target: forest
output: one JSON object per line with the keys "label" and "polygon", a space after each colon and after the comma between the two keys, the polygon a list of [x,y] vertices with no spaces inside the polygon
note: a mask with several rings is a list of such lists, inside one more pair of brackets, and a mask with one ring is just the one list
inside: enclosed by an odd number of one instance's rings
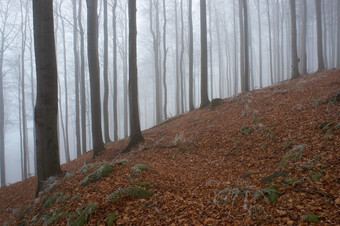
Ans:
{"label": "forest", "polygon": [[[197,168],[202,158],[215,159],[206,150],[213,141],[225,145],[225,150],[250,150],[258,144],[255,134],[266,127],[262,121],[275,116],[278,121],[289,116],[296,121],[301,110],[301,122],[314,121],[318,112],[324,123],[315,127],[322,131],[322,148],[329,146],[330,155],[319,162],[324,168],[323,176],[333,178],[337,169],[329,156],[339,157],[339,116],[340,88],[339,84],[340,50],[340,1],[334,0],[82,0],[18,0],[12,1],[0,0],[0,168],[1,188],[6,188],[17,182],[29,183],[35,189],[28,194],[49,196],[52,188],[46,193],[46,181],[58,176],[67,191],[67,176],[72,173],[72,184],[77,184],[81,178],[73,175],[84,171],[95,173],[96,181],[108,176],[97,176],[109,166],[124,175],[126,169],[115,169],[119,166],[131,165],[133,171],[130,180],[138,178],[147,171],[147,180],[155,176],[153,184],[134,183],[148,190],[119,189],[109,195],[112,200],[131,195],[147,200],[151,195],[148,191],[159,181],[158,192],[172,189],[172,185],[164,185],[164,177],[178,182],[178,186],[201,186],[197,184],[184,185],[186,172],[180,180],[167,171],[161,172],[161,163],[167,166],[166,156],[173,162],[181,157],[186,164],[181,170],[197,171],[204,179],[209,172]],[[285,142],[283,147],[299,154],[313,150],[301,134],[293,139],[295,131],[287,134],[285,129],[291,131],[291,124],[280,127],[274,135],[276,120],[272,120],[264,134],[271,141],[257,148],[270,156],[275,155],[279,141]],[[212,200],[220,209],[228,196],[234,198],[227,206],[232,209],[239,196],[243,197],[242,202],[247,206],[247,195],[254,193],[273,204],[271,195],[276,186],[258,190],[253,185],[237,184],[237,190],[220,189],[225,185],[230,186],[231,180],[216,185],[219,189]],[[209,203],[206,218],[198,219],[196,215],[200,211],[184,207],[186,213],[192,211],[196,218],[185,217],[184,223],[210,224],[228,222],[232,214],[239,220],[239,213],[228,212],[223,219],[217,218]],[[338,195],[327,193],[324,187],[306,191],[303,182],[295,190],[328,198],[337,208],[340,204]],[[106,212],[92,213],[90,209],[99,207],[91,202],[80,215],[84,214],[86,223],[104,222]],[[282,179],[296,172],[286,161],[279,163],[280,170],[269,180]],[[272,214],[267,211],[248,208],[261,213],[263,222],[271,224],[297,222],[291,214],[274,213],[289,219],[270,222],[264,215]],[[313,222],[315,216],[323,222],[334,223],[334,209],[329,207],[330,217],[320,214],[297,219]],[[121,218],[119,223],[158,222],[141,217],[139,212],[133,220]],[[77,221],[70,216],[58,215],[58,219],[50,222]],[[159,214],[163,211],[156,207],[155,200],[149,200],[148,208]],[[299,102],[313,98],[309,113]],[[225,132],[215,120],[225,125],[232,135],[222,138],[220,134]],[[200,159],[186,160],[195,151],[201,151]],[[114,211],[129,214],[123,209],[121,200]],[[316,182],[316,170],[311,167],[310,180]],[[183,222],[170,220],[162,215],[162,224]],[[252,176],[254,171],[250,170],[244,173],[244,179]],[[127,182],[116,175],[121,187]],[[154,162],[144,156],[143,151],[151,151],[148,155]],[[256,102],[259,108],[248,113]],[[257,116],[266,111],[275,115]],[[243,109],[229,104],[245,104]],[[97,216],[91,222],[87,221],[93,213]],[[260,123],[250,127],[248,120]],[[274,97],[277,92],[288,99]],[[317,137],[314,132],[309,132],[309,138]],[[88,186],[86,179],[78,185]],[[250,217],[248,223],[259,223]],[[254,163],[239,167],[244,170]],[[292,186],[299,182],[283,182]],[[154,149],[164,150],[163,156]],[[241,133],[244,137],[240,138],[233,133]],[[315,93],[309,84],[315,85]],[[208,200],[200,200],[200,206]],[[298,94],[299,89],[308,91]],[[154,167],[159,174],[153,175]],[[329,191],[336,190],[333,184]],[[279,106],[267,107],[275,103]],[[195,190],[198,198],[200,192]]]}

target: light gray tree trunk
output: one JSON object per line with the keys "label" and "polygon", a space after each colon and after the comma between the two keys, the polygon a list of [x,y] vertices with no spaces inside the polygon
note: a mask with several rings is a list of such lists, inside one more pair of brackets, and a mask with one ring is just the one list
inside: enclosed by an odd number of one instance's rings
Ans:
{"label": "light gray tree trunk", "polygon": [[257,0],[255,3],[257,8],[258,14],[258,27],[259,31],[258,35],[259,43],[259,52],[258,50],[259,58],[259,74],[260,88],[264,87],[263,86],[262,68],[262,38],[261,15],[260,17],[261,11],[261,7],[260,0]]}
{"label": "light gray tree trunk", "polygon": [[270,13],[269,0],[267,0],[267,15],[268,23],[269,35],[268,33],[269,37],[269,56],[270,64],[269,62],[270,70],[270,79],[272,85],[273,83],[273,70],[272,53],[272,46],[271,29],[271,22]]}
{"label": "light gray tree trunk", "polygon": [[117,25],[116,20],[117,16],[116,14],[117,4],[117,0],[114,0],[114,2],[112,10],[112,14],[113,34],[113,116],[114,120],[113,124],[114,130],[114,141],[118,141],[118,121],[117,108],[118,98],[117,81],[118,77],[117,64]]}
{"label": "light gray tree trunk", "polygon": [[193,31],[192,12],[192,0],[189,0],[189,11],[188,15],[189,25],[189,110],[192,111],[194,110],[193,97]]}
{"label": "light gray tree trunk", "polygon": [[322,36],[322,32],[321,13],[321,0],[315,0],[316,14],[316,19],[317,37],[317,47],[318,65],[318,71],[321,71],[325,69],[324,61],[323,56]]}
{"label": "light gray tree trunk", "polygon": [[302,37],[301,44],[302,50],[301,63],[302,65],[301,70],[301,74],[307,74],[307,54],[306,50],[307,44],[307,5],[306,0],[302,0],[302,12],[303,10],[302,17],[302,32],[301,30]]}
{"label": "light gray tree trunk", "polygon": [[247,1],[245,0],[243,0],[243,7],[244,25],[244,66],[244,75],[245,83],[244,88],[246,92],[250,91],[250,82],[249,63],[249,41],[248,14],[248,10]]}
{"label": "light gray tree trunk", "polygon": [[164,120],[168,119],[167,118],[167,93],[166,76],[166,70],[167,52],[168,50],[166,46],[167,45],[166,40],[166,32],[167,18],[166,13],[165,0],[163,0],[163,15],[164,19],[163,28],[163,55],[164,53],[163,62],[163,80],[164,98]]}
{"label": "light gray tree trunk", "polygon": [[108,26],[107,5],[107,0],[103,0],[104,10],[104,24],[103,22],[104,30],[104,62],[103,67],[104,87],[104,98],[103,103],[104,131],[104,137],[105,143],[109,143],[111,140],[110,141],[109,124],[110,124],[109,119],[108,99],[109,91],[108,70]]}
{"label": "light gray tree trunk", "polygon": [[298,63],[299,61],[297,53],[297,34],[296,23],[296,11],[295,0],[290,0],[289,3],[290,3],[291,17],[291,61],[292,65],[291,74],[292,79],[294,79],[300,76],[299,70],[298,67]]}
{"label": "light gray tree trunk", "polygon": [[337,1],[337,67],[340,67],[340,1]]}

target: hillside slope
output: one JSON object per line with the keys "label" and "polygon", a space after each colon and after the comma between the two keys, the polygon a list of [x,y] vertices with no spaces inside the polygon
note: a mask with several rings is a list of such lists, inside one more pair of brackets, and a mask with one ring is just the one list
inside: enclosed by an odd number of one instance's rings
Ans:
{"label": "hillside slope", "polygon": [[[128,154],[118,154],[128,144],[126,139],[107,145],[107,150],[95,160],[91,160],[91,153],[62,166],[70,174],[55,182],[28,208],[33,199],[35,184],[34,178],[0,189],[0,224],[10,220],[10,225],[16,225],[19,221],[33,224],[54,223],[66,226],[68,222],[86,222],[91,225],[106,225],[108,216],[118,224],[162,224],[219,225],[227,223],[236,225],[245,224],[307,224],[311,222],[319,222],[339,225],[340,193],[340,69],[334,69],[247,93],[223,100],[214,100],[212,106],[178,116],[160,125],[143,132],[145,141]],[[94,179],[93,183],[85,178]],[[112,165],[113,172],[109,173]],[[108,173],[102,177],[101,173]]]}

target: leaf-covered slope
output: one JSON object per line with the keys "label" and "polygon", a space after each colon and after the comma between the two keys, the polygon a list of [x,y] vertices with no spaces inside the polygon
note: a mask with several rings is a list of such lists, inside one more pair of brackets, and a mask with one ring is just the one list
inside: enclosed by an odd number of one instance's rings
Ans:
{"label": "leaf-covered slope", "polygon": [[[143,132],[146,141],[134,148],[130,154],[119,155],[127,143],[127,139],[107,145],[107,150],[95,160],[91,160],[91,153],[62,167],[73,174],[59,180],[53,188],[40,197],[23,219],[26,223],[52,221],[67,225],[68,221],[73,222],[82,215],[88,224],[104,224],[108,222],[122,224],[137,224],[142,222],[146,224],[213,224],[218,225],[228,223],[237,225],[244,224],[294,224],[316,222],[340,224],[338,216],[340,205],[339,193],[340,151],[340,70],[336,69],[312,75],[240,95],[220,101],[214,101],[215,105],[179,116],[160,125]],[[114,169],[110,175],[86,186],[78,185],[91,173],[106,164],[112,164]],[[9,203],[11,188],[19,190],[21,186],[23,197],[33,197],[33,191],[25,191],[25,182],[21,182],[20,186],[14,185],[0,190],[1,198],[0,207],[4,206],[2,198],[6,196]],[[69,197],[42,210],[45,202],[55,196],[59,197],[63,195]],[[9,219],[9,213],[5,213],[6,219],[0,218],[4,222]],[[16,224],[13,219],[20,219],[12,214],[11,223]],[[114,201],[109,200],[110,194],[114,194]],[[118,159],[129,159],[124,161],[117,162]],[[15,204],[7,204],[7,208]]]}

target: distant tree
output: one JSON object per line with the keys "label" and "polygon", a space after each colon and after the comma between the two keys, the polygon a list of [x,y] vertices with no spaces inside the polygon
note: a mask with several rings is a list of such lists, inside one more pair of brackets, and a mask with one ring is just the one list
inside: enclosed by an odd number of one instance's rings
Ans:
{"label": "distant tree", "polygon": [[53,16],[53,0],[33,0],[33,14],[34,32],[37,78],[37,99],[35,111],[35,121],[37,133],[36,134],[37,169],[38,183],[36,193],[37,196],[42,187],[43,182],[51,176],[55,176],[62,173],[60,165],[57,132],[58,95],[56,54],[55,50]]}
{"label": "distant tree", "polygon": [[189,24],[189,110],[192,111],[194,110],[193,97],[193,30],[192,11],[192,0],[189,0],[189,12],[188,16]]}
{"label": "distant tree", "polygon": [[262,68],[262,37],[261,20],[261,9],[260,0],[256,0],[255,3],[257,8],[258,14],[258,24],[259,32],[258,30],[259,47],[259,52],[258,50],[259,58],[259,72],[260,88],[264,87],[263,86]]}
{"label": "distant tree", "polygon": [[163,15],[164,19],[163,28],[163,55],[164,53],[163,62],[163,80],[164,98],[164,109],[163,111],[164,115],[164,119],[167,119],[167,93],[166,76],[166,68],[167,54],[168,48],[167,50],[166,34],[166,30],[167,20],[166,11],[165,0],[163,0]]}
{"label": "distant tree", "polygon": [[291,75],[292,79],[294,79],[300,76],[299,70],[298,67],[298,63],[299,61],[297,53],[297,44],[296,17],[296,11],[295,0],[290,0],[289,3],[290,3],[291,15],[291,46],[292,68]]}
{"label": "distant tree", "polygon": [[316,18],[317,36],[317,46],[318,64],[318,71],[321,71],[325,69],[324,61],[323,56],[322,36],[322,32],[321,13],[321,0],[315,0],[316,14]]}
{"label": "distant tree", "polygon": [[271,24],[270,11],[269,0],[267,0],[267,16],[268,22],[269,36],[268,34],[269,38],[269,56],[270,64],[269,62],[270,70],[270,79],[272,85],[273,83],[273,64],[272,60],[273,62],[272,53],[272,46],[271,29]]}
{"label": "distant tree", "polygon": [[180,4],[181,20],[181,44],[180,63],[179,69],[180,73],[179,83],[180,93],[180,113],[181,113],[185,112],[184,103],[184,80],[185,74],[183,65],[184,63],[184,52],[185,48],[184,39],[184,25],[183,6],[183,0],[181,0]]}
{"label": "distant tree", "polygon": [[103,66],[104,88],[103,112],[104,122],[104,137],[105,143],[109,143],[111,140],[110,141],[109,126],[109,118],[108,99],[109,91],[108,70],[108,15],[107,4],[108,6],[107,0],[103,1],[104,8],[104,21],[103,25],[104,29],[104,62]]}
{"label": "distant tree", "polygon": [[250,82],[249,63],[249,31],[248,14],[248,10],[247,1],[245,0],[243,0],[243,13],[244,21],[243,19],[244,25],[244,64],[245,62],[244,69],[244,79],[245,84],[244,86],[245,90],[243,91],[250,91]]}
{"label": "distant tree", "polygon": [[86,75],[85,70],[85,36],[83,27],[82,22],[82,0],[79,0],[78,11],[78,22],[79,26],[80,42],[80,95],[81,115],[81,133],[82,151],[84,155],[87,151],[86,136],[86,95],[85,84],[86,78],[85,80]]}
{"label": "distant tree", "polygon": [[337,1],[337,67],[340,67],[340,1]]}
{"label": "distant tree", "polygon": [[116,19],[117,15],[116,14],[117,4],[117,0],[114,0],[112,10],[112,14],[113,34],[113,82],[113,111],[114,117],[113,115],[114,121],[113,119],[114,126],[113,124],[114,130],[114,141],[118,141],[118,124],[117,105],[118,100],[117,83],[118,72],[117,69],[117,24]]}
{"label": "distant tree", "polygon": [[178,28],[178,13],[177,0],[174,0],[175,14],[175,40],[176,46],[175,61],[176,67],[175,65],[176,70],[175,77],[175,86],[176,88],[175,97],[176,115],[180,114],[180,94],[179,75],[179,47]]}
{"label": "distant tree", "polygon": [[200,12],[201,20],[200,18],[201,36],[201,103],[200,108],[207,106],[210,102],[208,96],[207,78],[208,74],[207,59],[207,33],[206,12],[206,0],[200,0]]}
{"label": "distant tree", "polygon": [[95,157],[101,153],[104,149],[104,145],[102,136],[101,119],[101,112],[100,89],[100,74],[98,54],[98,27],[97,4],[97,0],[87,0],[87,12],[88,34],[88,56],[90,79],[91,89],[91,106],[92,128],[93,152],[93,157]]}
{"label": "distant tree", "polygon": [[240,39],[239,43],[240,49],[240,61],[239,65],[240,73],[240,78],[241,92],[245,91],[245,73],[244,75],[245,63],[244,61],[245,59],[244,53],[245,54],[244,48],[245,50],[244,39],[244,27],[243,4],[243,0],[240,0],[238,1],[239,5],[239,26],[240,36],[239,34]]}
{"label": "distant tree", "polygon": [[301,54],[302,52],[301,59],[301,74],[307,74],[307,53],[306,49],[307,45],[307,5],[306,0],[302,0],[302,12],[303,10],[302,17],[302,25],[301,38],[302,36],[301,43],[301,47],[302,49]]}
{"label": "distant tree", "polygon": [[130,128],[131,132],[129,145],[127,147],[123,152],[129,152],[133,146],[140,142],[144,141],[144,137],[142,135],[140,127],[139,111],[138,106],[138,94],[137,63],[137,40],[136,38],[137,34],[136,11],[136,0],[128,0],[129,20],[129,96],[130,118]]}

